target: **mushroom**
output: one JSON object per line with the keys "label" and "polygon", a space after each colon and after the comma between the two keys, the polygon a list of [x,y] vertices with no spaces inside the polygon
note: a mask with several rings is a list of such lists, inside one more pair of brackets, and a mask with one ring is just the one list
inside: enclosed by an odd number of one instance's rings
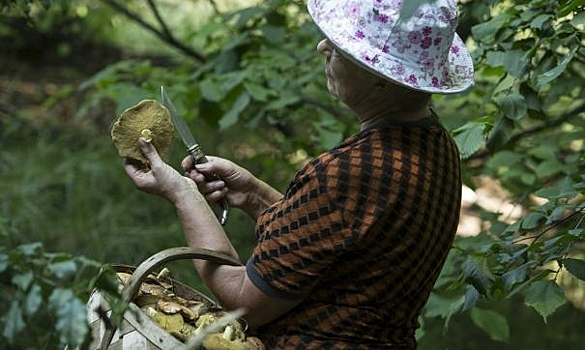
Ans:
{"label": "mushroom", "polygon": [[217,319],[215,315],[211,313],[205,313],[207,314],[200,315],[195,324],[197,327],[198,331],[202,330],[206,327],[214,323]]}
{"label": "mushroom", "polygon": [[173,140],[174,128],[168,109],[158,102],[154,100],[141,100],[137,105],[136,105],[125,110],[114,124],[111,130],[111,135],[114,145],[117,149],[120,156],[139,161],[142,164],[147,164],[147,160],[143,155],[140,149],[138,141],[140,137],[149,138],[161,156],[164,156],[168,151]]}
{"label": "mushroom", "polygon": [[188,303],[187,305],[183,305],[182,310],[181,308],[181,313],[186,320],[194,321],[198,319],[200,315],[207,311],[207,307],[204,303],[200,302],[196,302],[198,303]]}
{"label": "mushroom", "polygon": [[163,296],[166,290],[165,288],[159,285],[147,283],[142,283],[140,287],[139,292],[143,294],[158,296]]}
{"label": "mushroom", "polygon": [[167,300],[162,298],[158,300],[157,305],[158,310],[159,310],[167,314],[175,314],[180,312],[183,308],[183,306],[178,303],[171,300]]}
{"label": "mushroom", "polygon": [[225,333],[215,333],[207,335],[203,340],[202,345],[203,349],[208,350],[264,350],[265,348],[261,341],[257,338],[253,337],[249,337],[245,340],[236,338],[234,339],[229,339]]}
{"label": "mushroom", "polygon": [[147,315],[155,321],[160,327],[164,329],[171,334],[176,333],[180,333],[185,323],[181,315],[179,314],[171,314],[171,315],[156,311],[156,310],[151,307],[147,309]]}

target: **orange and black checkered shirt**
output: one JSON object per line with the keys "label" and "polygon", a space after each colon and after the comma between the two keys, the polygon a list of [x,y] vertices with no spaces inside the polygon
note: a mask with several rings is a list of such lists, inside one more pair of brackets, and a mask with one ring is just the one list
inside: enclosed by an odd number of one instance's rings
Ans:
{"label": "orange and black checkered shirt", "polygon": [[452,244],[458,223],[461,195],[460,162],[457,147],[448,133],[434,117],[413,125],[391,125],[362,131],[310,162],[295,176],[282,199],[269,208],[258,218],[256,228],[258,242],[247,264],[247,274],[255,285],[269,295],[281,298],[303,298],[302,303],[278,319],[255,330],[269,349],[312,349],[367,348],[416,349],[414,334],[418,324],[417,319],[428,298]]}

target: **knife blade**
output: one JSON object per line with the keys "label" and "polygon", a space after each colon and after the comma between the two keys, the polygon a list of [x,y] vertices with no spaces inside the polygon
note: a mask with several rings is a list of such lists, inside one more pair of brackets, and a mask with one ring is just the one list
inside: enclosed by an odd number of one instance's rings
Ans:
{"label": "knife blade", "polygon": [[[166,93],[163,86],[161,86],[160,91],[162,103],[169,111],[171,116],[172,121],[177,131],[184,143],[195,164],[201,164],[209,161],[201,149],[200,145],[196,141],[191,131],[183,118],[180,117],[175,106]],[[225,198],[220,204],[222,209],[222,213],[220,218],[220,222],[223,226],[226,223],[229,211],[229,204]],[[216,175],[211,176],[206,176],[207,181],[216,180],[220,178]]]}

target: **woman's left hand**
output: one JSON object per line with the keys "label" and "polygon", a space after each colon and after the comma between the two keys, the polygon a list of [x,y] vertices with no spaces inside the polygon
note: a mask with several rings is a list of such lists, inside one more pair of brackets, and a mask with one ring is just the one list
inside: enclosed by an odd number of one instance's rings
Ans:
{"label": "woman's left hand", "polygon": [[141,137],[139,140],[140,147],[149,164],[149,168],[143,168],[139,167],[133,162],[126,160],[124,165],[125,171],[139,189],[145,192],[157,195],[167,199],[173,203],[179,199],[186,192],[197,191],[197,187],[191,179],[181,176],[176,170],[162,160],[152,143]]}

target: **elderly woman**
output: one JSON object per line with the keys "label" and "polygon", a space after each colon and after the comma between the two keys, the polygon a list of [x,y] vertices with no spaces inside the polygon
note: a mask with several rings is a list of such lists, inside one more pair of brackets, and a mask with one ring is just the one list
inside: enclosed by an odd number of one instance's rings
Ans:
{"label": "elderly woman", "polygon": [[[183,176],[162,161],[152,145],[141,138],[141,148],[150,163],[150,169],[140,169],[127,162],[126,171],[139,188],[166,198],[176,207],[189,245],[214,250],[237,257],[236,251],[207,203],[227,199],[232,207],[240,208],[256,221],[257,245],[245,266],[235,267],[197,260],[194,267],[220,303],[228,309],[244,308],[249,324],[268,347],[281,349],[364,348],[414,349],[417,320],[443,265],[454,238],[459,216],[461,188],[459,154],[452,139],[429,107],[431,93],[458,93],[473,84],[472,61],[456,33],[456,7],[454,1],[436,0],[420,6],[411,18],[400,18],[401,0],[350,1],[344,0],[309,0],[309,13],[326,38],[316,47],[326,58],[325,72],[329,91],[354,111],[361,126],[359,132],[310,162],[296,174],[283,194],[231,161],[210,156],[210,162],[194,167],[189,157],[181,164],[189,176]],[[204,174],[216,174],[222,179],[206,182]]]}

